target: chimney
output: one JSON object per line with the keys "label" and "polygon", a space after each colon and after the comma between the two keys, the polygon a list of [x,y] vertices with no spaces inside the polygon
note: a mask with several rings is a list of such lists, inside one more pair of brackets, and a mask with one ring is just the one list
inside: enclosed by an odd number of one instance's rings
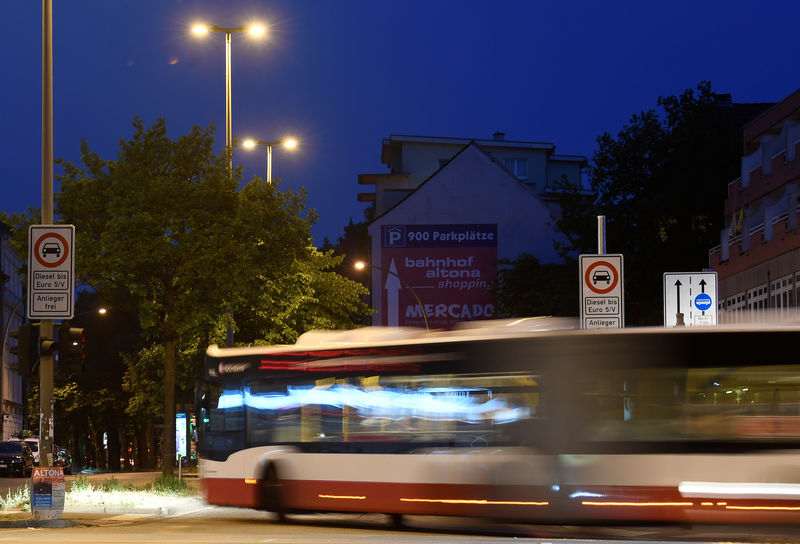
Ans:
{"label": "chimney", "polygon": [[500,131],[496,132],[493,135],[495,141],[504,141],[505,137],[505,133],[503,132],[498,132]]}

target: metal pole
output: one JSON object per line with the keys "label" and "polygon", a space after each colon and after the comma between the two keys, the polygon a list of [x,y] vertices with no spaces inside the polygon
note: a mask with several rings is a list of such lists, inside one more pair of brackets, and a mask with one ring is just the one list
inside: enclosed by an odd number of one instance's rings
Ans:
{"label": "metal pole", "polygon": [[232,175],[232,122],[231,118],[232,114],[231,83],[231,32],[225,32],[226,50],[226,147],[231,154],[229,158],[229,175]]}
{"label": "metal pole", "polygon": [[[229,154],[229,178],[232,179],[232,122],[231,117],[232,113],[231,96],[231,31],[225,31],[226,53],[226,71],[225,75],[226,89],[226,149]],[[228,326],[226,334],[226,343],[229,347],[234,345],[234,338],[232,326]]]}
{"label": "metal pole", "polygon": [[606,240],[605,227],[606,217],[603,215],[598,215],[597,218],[597,240],[598,254],[606,254]]}
{"label": "metal pole", "polygon": [[[42,225],[53,225],[53,97],[52,66],[52,0],[43,0],[42,61]],[[53,439],[54,433],[53,408],[53,355],[40,355],[40,464],[44,466],[53,466]],[[40,339],[52,339],[54,326],[52,319],[43,319],[40,326]]]}
{"label": "metal pole", "polygon": [[267,182],[271,184],[272,180],[272,145],[268,144],[267,146]]}

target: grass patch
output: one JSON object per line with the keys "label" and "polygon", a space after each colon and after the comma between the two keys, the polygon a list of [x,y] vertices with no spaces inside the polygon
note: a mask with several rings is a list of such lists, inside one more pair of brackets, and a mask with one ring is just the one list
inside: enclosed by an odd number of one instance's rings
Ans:
{"label": "grass patch", "polygon": [[18,510],[29,511],[30,507],[30,491],[28,485],[24,483],[24,486],[21,486],[14,490],[9,489],[5,497],[0,496],[0,509],[5,510]]}
{"label": "grass patch", "polygon": [[169,476],[161,475],[154,480],[153,485],[153,490],[158,493],[165,495],[171,495],[184,497],[194,493],[194,492],[188,485],[185,479],[179,479],[175,476]]}
{"label": "grass patch", "polygon": [[[157,508],[173,504],[184,498],[196,495],[196,490],[183,479],[179,480],[175,477],[160,476],[143,489],[138,489],[130,482],[122,482],[112,475],[101,483],[93,485],[85,475],[78,475],[65,490],[65,508],[92,507],[127,509],[132,508]],[[28,483],[13,490],[9,490],[5,497],[0,496],[0,511],[30,511],[30,492]]]}
{"label": "grass patch", "polygon": [[132,482],[128,482],[124,483],[120,482],[115,476],[111,476],[111,477],[103,481],[100,486],[100,490],[104,492],[135,491],[136,490]]}
{"label": "grass patch", "polygon": [[70,490],[73,491],[82,491],[91,489],[92,486],[87,476],[83,475],[78,475],[73,481]]}

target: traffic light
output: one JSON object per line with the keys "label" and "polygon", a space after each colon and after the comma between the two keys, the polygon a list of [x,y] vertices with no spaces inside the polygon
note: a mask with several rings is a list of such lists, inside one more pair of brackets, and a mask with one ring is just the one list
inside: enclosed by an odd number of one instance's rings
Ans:
{"label": "traffic light", "polygon": [[38,351],[34,337],[36,330],[32,323],[22,324],[19,328],[13,330],[9,333],[12,337],[17,339],[17,345],[10,348],[10,352],[18,357],[16,365],[11,367],[21,376],[26,379],[30,379],[33,365],[36,360]]}
{"label": "traffic light", "polygon": [[58,344],[52,339],[44,338],[40,337],[39,342],[39,352],[40,356],[44,356],[51,355],[57,350]]}
{"label": "traffic light", "polygon": [[65,322],[59,328],[59,338],[58,342],[59,360],[59,372],[67,377],[80,375],[83,371],[86,357],[86,340],[85,329],[81,328],[74,328],[69,326],[69,322]]}

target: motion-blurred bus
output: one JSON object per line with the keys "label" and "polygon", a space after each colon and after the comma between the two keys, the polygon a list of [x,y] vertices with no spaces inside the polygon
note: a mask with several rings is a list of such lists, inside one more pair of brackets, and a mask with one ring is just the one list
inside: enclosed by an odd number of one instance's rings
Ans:
{"label": "motion-blurred bus", "polygon": [[281,517],[294,512],[380,512],[401,521],[403,515],[452,515],[535,522],[581,522],[610,521],[798,523],[800,512],[800,328],[791,326],[748,328],[627,329],[603,331],[565,330],[536,319],[493,323],[444,333],[394,328],[369,328],[343,332],[315,331],[302,336],[295,345],[233,348],[208,347],[204,380],[197,388],[202,487],[208,503],[265,509]]}

